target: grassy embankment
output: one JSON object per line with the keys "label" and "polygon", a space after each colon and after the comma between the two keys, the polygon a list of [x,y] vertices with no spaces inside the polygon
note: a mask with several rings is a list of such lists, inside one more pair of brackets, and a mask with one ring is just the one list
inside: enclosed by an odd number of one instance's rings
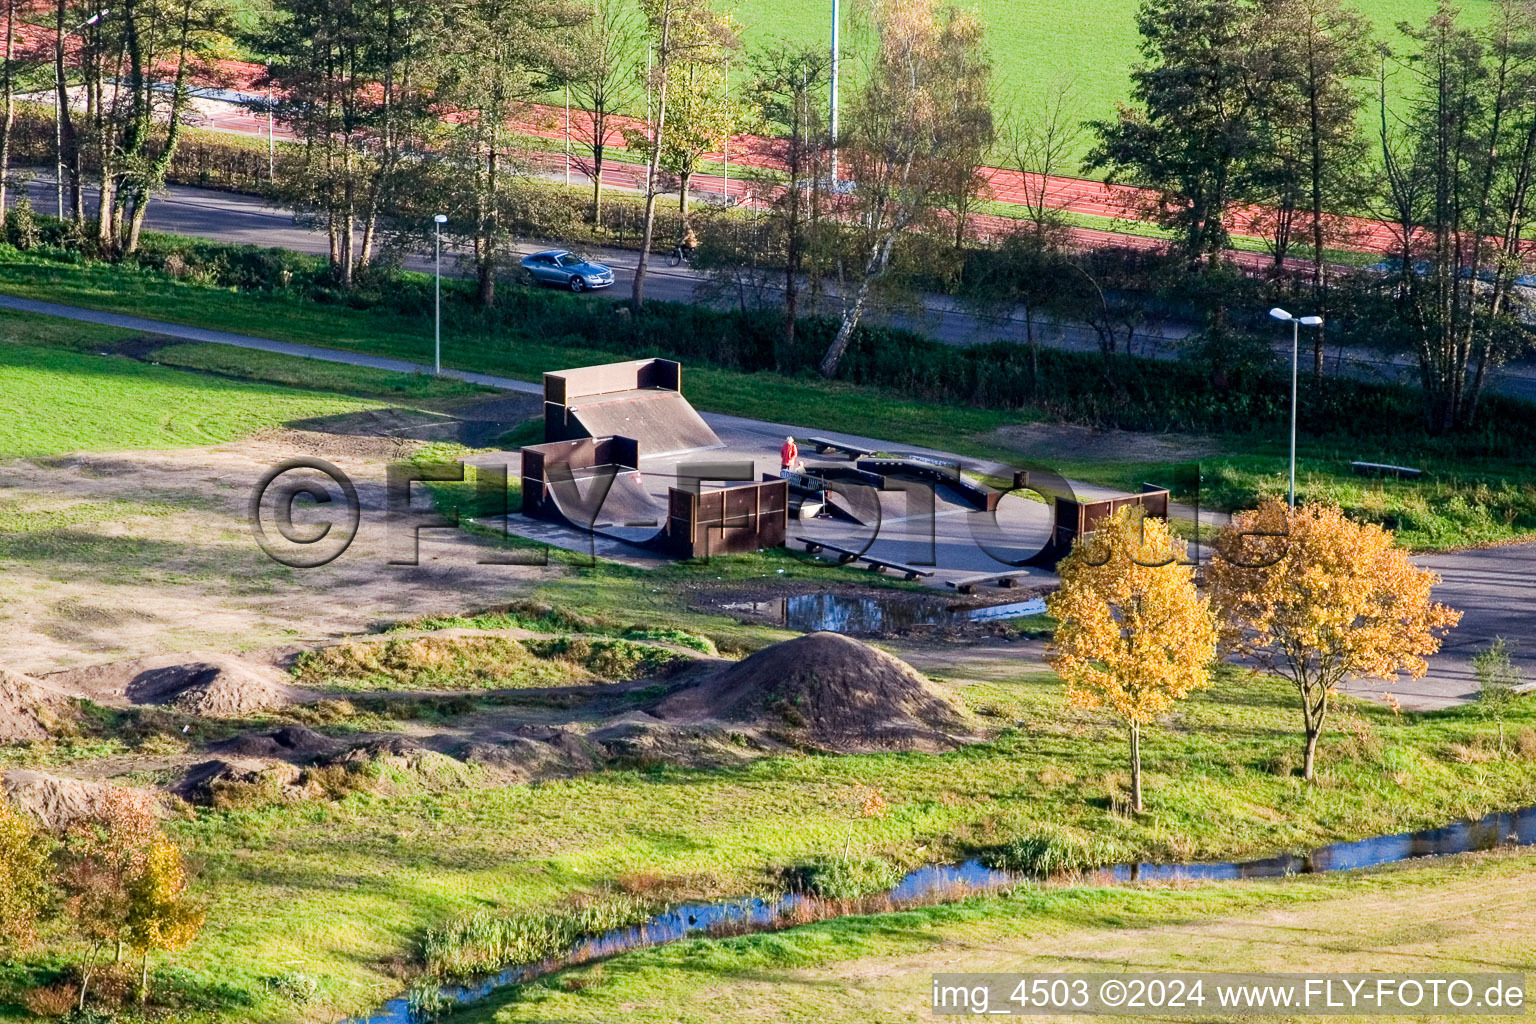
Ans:
{"label": "grassy embankment", "polygon": [[[773,935],[698,941],[624,956],[504,992],[451,1019],[469,1024],[529,1024],[553,1020],[577,1024],[619,1019],[676,1024],[805,1018],[834,1024],[915,1019],[929,1011],[933,972],[1152,972],[1533,971],[1536,959],[1524,897],[1536,856],[1527,852],[1459,858],[1432,865],[1406,865],[1378,871],[1184,888],[1032,890],[950,906],[828,922]],[[1208,992],[1200,1020],[1248,1019],[1220,1013],[1215,992]]]}
{"label": "grassy embankment", "polygon": [[[1445,549],[1502,541],[1536,534],[1536,489],[1527,465],[1510,459],[1471,456],[1439,442],[1409,437],[1361,442],[1351,438],[1349,424],[1340,424],[1331,435],[1302,437],[1297,483],[1301,496],[1334,500],[1356,515],[1395,526],[1405,544],[1418,549]],[[358,351],[421,362],[430,358],[431,332],[427,320],[375,309],[337,308],[285,294],[240,293],[124,266],[61,264],[44,256],[0,252],[0,288],[9,293],[326,347]],[[687,391],[699,408],[789,423],[813,430],[842,431],[1008,462],[1022,457],[996,430],[1041,418],[1028,407],[1012,411],[942,405],[905,398],[878,388],[690,365]],[[1250,506],[1262,495],[1284,492],[1286,440],[1279,432],[1190,438],[1201,450],[1202,498],[1207,507],[1225,510]],[[533,381],[546,369],[644,355],[540,337],[496,335],[466,327],[445,332],[444,364]],[[229,375],[297,382],[333,376],[344,389],[352,374],[279,357],[203,345],[170,348],[160,359]],[[1072,478],[1128,489],[1172,476],[1174,462],[1125,459],[1111,442],[1102,451],[1065,459],[1053,454],[1035,456]],[[1367,480],[1350,475],[1352,460],[1415,464],[1429,472],[1424,481]],[[409,376],[393,386],[403,398],[430,385]],[[583,301],[575,297],[549,295],[549,301]],[[1157,372],[1155,363],[1137,372]]]}

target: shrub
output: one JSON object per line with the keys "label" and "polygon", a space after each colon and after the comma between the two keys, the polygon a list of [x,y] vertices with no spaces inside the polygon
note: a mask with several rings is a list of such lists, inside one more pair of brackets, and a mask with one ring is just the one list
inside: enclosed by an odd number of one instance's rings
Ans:
{"label": "shrub", "polygon": [[58,1017],[72,1012],[77,1004],[79,997],[79,986],[70,982],[58,982],[53,984],[34,988],[26,992],[23,998],[23,1003],[32,1014],[43,1017]]}
{"label": "shrub", "polygon": [[1516,747],[1520,756],[1527,760],[1536,760],[1536,731],[1529,727],[1523,727],[1516,738]]}
{"label": "shrub", "polygon": [[785,880],[792,891],[832,900],[851,900],[888,891],[900,881],[904,874],[900,868],[884,859],[871,857],[826,857],[790,867],[784,872]]}
{"label": "shrub", "polygon": [[1090,839],[1073,829],[1049,825],[1041,826],[1007,843],[980,851],[979,858],[984,864],[995,869],[1044,876],[1080,871],[1114,862],[1124,855],[1109,840],[1096,836]]}
{"label": "shrub", "polygon": [[319,979],[303,971],[288,970],[267,979],[268,987],[279,995],[303,1007],[313,1001],[320,991]]}
{"label": "shrub", "polygon": [[481,909],[428,929],[421,943],[422,959],[436,977],[461,977],[493,972],[509,965],[533,963],[558,957],[569,951],[580,938],[644,922],[658,910],[652,903],[633,896],[617,895],[598,902],[575,905],[543,913],[500,914]]}

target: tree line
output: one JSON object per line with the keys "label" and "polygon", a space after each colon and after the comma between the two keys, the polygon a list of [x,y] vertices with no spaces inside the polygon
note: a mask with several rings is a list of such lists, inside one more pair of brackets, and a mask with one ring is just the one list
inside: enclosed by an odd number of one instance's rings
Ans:
{"label": "tree line", "polygon": [[[1132,102],[1111,119],[1095,122],[1087,169],[1153,190],[1152,215],[1179,233],[1180,248],[1196,267],[1219,265],[1236,216],[1261,205],[1277,268],[1303,239],[1311,266],[1310,293],[1326,325],[1333,317],[1330,246],[1347,245],[1357,227],[1344,214],[1372,217],[1389,225],[1394,253],[1366,311],[1378,340],[1414,356],[1426,397],[1428,426],[1442,432],[1472,424],[1491,370],[1531,342],[1518,280],[1528,272],[1528,205],[1536,155],[1536,6],[1526,0],[1493,0],[1483,25],[1473,26],[1452,0],[1442,0],[1425,25],[1399,24],[1391,36],[1381,34],[1345,0],[1145,0],[1137,17],[1144,59],[1133,71]],[[1323,331],[1316,332],[1313,371],[1322,375]],[[1215,304],[1208,330],[1220,334],[1221,305]]]}

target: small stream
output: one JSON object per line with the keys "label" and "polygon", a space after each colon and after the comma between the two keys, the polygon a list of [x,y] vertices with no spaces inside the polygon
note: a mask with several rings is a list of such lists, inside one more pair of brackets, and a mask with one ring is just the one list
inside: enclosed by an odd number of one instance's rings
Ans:
{"label": "small stream", "polygon": [[788,629],[800,632],[826,631],[854,635],[872,635],[895,632],[918,626],[956,627],[967,624],[1017,618],[1045,613],[1045,600],[1038,598],[1010,603],[958,609],[950,599],[924,595],[858,596],[830,593],[812,593],[787,597],[725,605],[719,610],[749,613],[769,618]]}
{"label": "small stream", "polygon": [[[1133,863],[1113,865],[1088,873],[1083,882],[1093,884],[1181,880],[1205,881],[1268,878],[1369,868],[1408,860],[1536,844],[1536,806],[1515,811],[1495,813],[1475,821],[1462,821],[1432,829],[1327,845],[1306,853],[1243,861],[1192,863]],[[767,930],[792,917],[806,898],[795,893],[777,897],[680,905],[639,925],[616,929],[582,940],[568,954],[571,961],[591,960],[646,947],[673,943],[727,925],[738,931]],[[907,875],[887,894],[893,903],[915,903],[956,894],[1000,889],[1027,880],[1020,875],[992,869],[974,860],[959,864],[926,866]],[[475,1002],[502,988],[538,975],[543,965],[519,965],[471,982],[443,986],[442,997],[453,1004]],[[411,1024],[408,1000],[403,994],[367,1016],[350,1018],[344,1024]]]}

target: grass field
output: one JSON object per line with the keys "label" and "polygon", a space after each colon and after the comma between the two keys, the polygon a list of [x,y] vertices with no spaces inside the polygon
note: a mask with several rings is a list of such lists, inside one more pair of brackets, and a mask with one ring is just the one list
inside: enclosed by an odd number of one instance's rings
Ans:
{"label": "grass field", "polygon": [[[1327,841],[1422,827],[1536,800],[1536,758],[1485,759],[1490,730],[1469,710],[1398,716],[1383,708],[1352,705],[1324,745],[1322,784],[1312,787],[1287,774],[1300,755],[1291,698],[1282,684],[1232,671],[1181,707],[1145,744],[1150,810],[1135,821],[1112,812],[1104,794],[1124,786],[1124,737],[1100,718],[1067,708],[1054,675],[1035,671],[978,680],[953,679],[969,705],[995,723],[1012,723],[996,739],[949,754],[787,757],[709,771],[658,766],[499,789],[451,788],[389,796],[358,794],[337,802],[206,813],[172,826],[202,865],[202,885],[213,901],[206,935],[179,959],[192,990],[229,989],[227,1013],[281,1020],[284,1005],[266,993],[266,979],[297,963],[341,1006],[356,1007],[395,989],[386,964],[411,954],[425,926],[481,907],[507,912],[539,911],[638,890],[660,899],[749,893],[771,885],[776,868],[845,850],[906,865],[951,857],[1043,827],[1091,836],[1101,856],[1203,859],[1310,847]],[[877,819],[857,816],[853,793],[859,784],[882,790],[889,810]],[[1526,705],[1515,714],[1514,730],[1536,726],[1536,708]],[[554,583],[544,596],[574,599],[577,593]],[[657,607],[643,613],[649,621],[668,621]],[[635,599],[648,587],[614,587]]]}
{"label": "grass field", "polygon": [[[538,912],[640,892],[657,899],[738,895],[774,887],[783,867],[845,851],[905,866],[954,857],[1040,830],[1090,839],[1096,857],[1202,859],[1259,854],[1435,824],[1536,801],[1536,706],[1524,701],[1508,723],[1516,754],[1493,756],[1490,727],[1470,708],[1417,716],[1346,701],[1323,747],[1320,785],[1294,778],[1300,749],[1291,694],[1283,684],[1232,669],[1181,706],[1144,741],[1150,813],[1132,820],[1113,810],[1125,782],[1123,735],[1096,715],[1067,707],[1056,677],[1023,659],[983,673],[951,661],[942,676],[996,735],[953,753],[778,757],[714,770],[660,765],[508,787],[486,787],[471,773],[436,784],[320,802],[201,811],[167,825],[187,845],[210,903],[208,929],[192,949],[155,969],[184,998],[183,1019],[194,1021],[333,1019],[395,993],[427,927],[467,911]],[[372,405],[366,394],[432,392],[428,382],[199,345],[171,350],[189,370],[92,353],[119,338],[63,322],[8,316],[0,368],[18,363],[0,401],[25,401],[6,427],[38,448],[91,441],[114,448],[128,435],[150,446],[200,443],[301,417]],[[973,928],[976,941],[1036,922],[1035,930],[1124,921],[1149,925],[1336,898],[1328,882],[1155,894],[1116,892],[1050,896],[1042,903],[983,902],[865,925],[857,921],[784,936],[655,952],[680,998],[713,972],[735,986],[753,971],[828,966],[840,959],[923,953],[933,928]],[[653,627],[686,626],[734,653],[782,635],[691,609],[696,587],[784,574],[833,579],[780,553],[647,572],[609,563],[507,585],[522,597]],[[298,340],[420,355],[419,326],[365,311],[337,311],[87,268],[57,287],[238,330],[290,332]],[[947,429],[974,440],[1008,417],[977,410],[945,410],[853,390],[835,425],[917,440]],[[826,391],[765,389],[761,379],[720,371],[690,371],[691,392],[705,405],[767,415],[814,415]],[[537,369],[584,354],[553,346],[491,345],[456,338],[453,357]],[[0,988],[51,979],[59,961],[45,957],[0,965]],[[613,1019],[602,984],[544,1019]],[[859,785],[880,788],[888,807],[878,818],[857,815],[853,795]],[[138,752],[123,745],[68,754],[77,761]],[[784,997],[769,992],[743,1012],[754,1021]],[[304,1002],[292,997],[294,974],[313,982],[317,994]],[[666,956],[702,957],[706,969],[679,972]],[[113,427],[92,435],[77,423],[81,409]],[[635,998],[662,1000],[658,973]],[[448,670],[433,687],[476,686]],[[662,1001],[651,1020],[684,1019]],[[338,389],[324,394],[292,387],[299,381]],[[844,1010],[825,1000],[828,1021]]]}
{"label": "grass field", "polygon": [[[997,107],[1002,111],[1023,110],[1059,82],[1071,81],[1080,93],[1083,118],[1111,118],[1117,103],[1129,102],[1130,68],[1140,59],[1135,0],[1083,0],[1070,4],[1054,0],[972,0],[962,5],[978,12],[988,26],[988,42],[995,67]],[[738,0],[734,9],[749,46],[781,38],[807,43],[830,39],[830,0]],[[1380,38],[1396,46],[1401,39],[1394,26],[1402,20],[1420,24],[1435,11],[1435,0],[1356,0],[1355,6],[1371,20]],[[1486,0],[1475,0],[1463,6],[1470,23],[1485,19]],[[855,47],[859,38],[852,18],[846,15],[845,37]],[[851,78],[860,75],[857,57],[845,65]],[[856,5],[845,0],[843,10],[848,13]]]}
{"label": "grass field", "polygon": [[102,342],[116,340],[110,330],[94,330],[5,313],[0,323],[0,457],[48,455],[74,451],[199,446],[227,441],[292,420],[364,409],[372,404],[338,395],[194,375],[117,356],[104,356],[27,343],[52,339],[67,330],[80,338]]}
{"label": "grass field", "polygon": [[[1402,866],[1382,871],[1192,888],[1029,890],[955,906],[828,922],[768,936],[694,941],[578,969],[506,993],[454,1019],[476,1024],[528,1024],[558,1020],[570,1024],[617,1020],[677,1023],[812,1019],[827,1024],[918,1019],[928,1012],[932,972],[1106,972],[1495,971],[1528,972],[1536,968],[1524,896],[1536,856],[1528,852],[1463,858],[1435,865]],[[1198,1020],[1228,1020],[1208,1003]]]}

